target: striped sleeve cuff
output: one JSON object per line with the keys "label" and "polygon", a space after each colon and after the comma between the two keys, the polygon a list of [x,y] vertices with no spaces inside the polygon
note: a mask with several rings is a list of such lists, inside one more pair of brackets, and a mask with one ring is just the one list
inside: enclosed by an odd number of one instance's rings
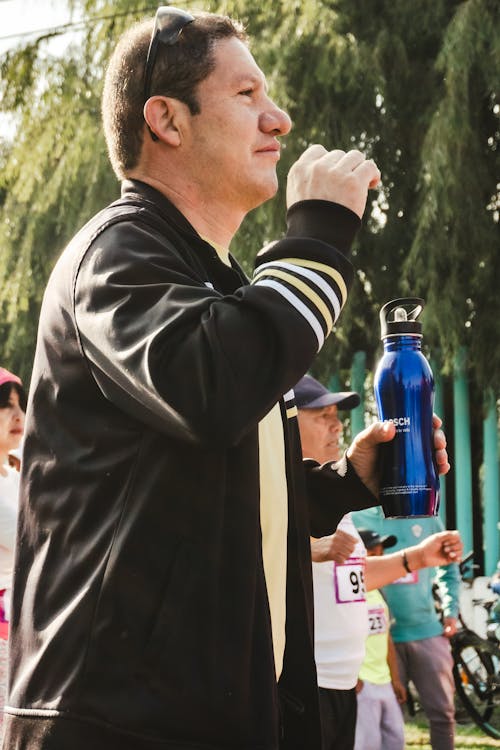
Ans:
{"label": "striped sleeve cuff", "polygon": [[255,271],[252,284],[272,288],[300,313],[312,329],[317,339],[319,351],[338,318],[347,298],[347,284],[341,272],[321,261],[296,257],[284,257],[284,258],[263,263]]}
{"label": "striped sleeve cuff", "polygon": [[293,389],[283,395],[283,399],[285,404],[287,418],[289,419],[298,415],[298,411],[295,400],[295,395]]}
{"label": "striped sleeve cuff", "polygon": [[332,202],[317,200],[306,200],[293,205],[289,210],[287,219],[288,229],[286,237],[265,247],[257,256],[256,267],[252,283],[257,286],[265,286],[272,289],[290,304],[307,321],[316,338],[319,351],[336,322],[346,301],[348,289],[353,280],[353,267],[346,256],[360,223],[359,217],[345,207]]}

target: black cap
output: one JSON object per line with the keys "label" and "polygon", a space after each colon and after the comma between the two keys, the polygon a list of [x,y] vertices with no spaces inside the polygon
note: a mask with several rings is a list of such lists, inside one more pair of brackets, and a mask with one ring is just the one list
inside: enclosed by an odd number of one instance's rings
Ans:
{"label": "black cap", "polygon": [[380,544],[382,545],[384,549],[394,546],[397,542],[397,537],[394,535],[389,535],[381,536],[376,532],[370,529],[358,529],[359,534],[365,546],[368,550]]}
{"label": "black cap", "polygon": [[383,339],[389,336],[403,334],[422,336],[422,323],[417,319],[421,312],[425,304],[423,299],[414,297],[410,298],[401,298],[395,299],[387,303],[381,308],[379,316],[381,327],[381,338]]}
{"label": "black cap", "polygon": [[331,392],[318,381],[309,375],[305,375],[297,384],[294,388],[295,398],[296,405],[298,409],[310,409],[321,408],[332,405],[336,405],[340,409],[350,410],[360,405],[360,395],[356,392]]}

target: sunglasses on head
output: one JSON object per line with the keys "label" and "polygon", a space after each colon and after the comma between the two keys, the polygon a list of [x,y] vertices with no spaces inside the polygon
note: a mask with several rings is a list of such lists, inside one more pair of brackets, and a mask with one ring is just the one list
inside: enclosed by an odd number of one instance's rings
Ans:
{"label": "sunglasses on head", "polygon": [[[170,47],[176,43],[185,26],[194,21],[195,19],[191,14],[183,10],[170,6],[160,6],[156,13],[154,26],[146,59],[144,85],[144,103],[148,100],[150,94],[152,75],[160,43]],[[150,130],[151,136],[153,140],[158,140],[158,137]]]}

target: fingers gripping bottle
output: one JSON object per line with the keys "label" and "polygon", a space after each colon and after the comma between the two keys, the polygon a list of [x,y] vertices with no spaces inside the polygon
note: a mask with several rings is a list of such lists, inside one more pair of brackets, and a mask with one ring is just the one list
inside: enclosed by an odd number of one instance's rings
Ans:
{"label": "fingers gripping bottle", "polygon": [[386,517],[412,517],[437,515],[439,504],[439,478],[434,459],[433,434],[434,378],[429,363],[421,352],[422,324],[417,319],[423,309],[424,301],[418,298],[401,298],[390,301],[380,310],[381,336],[384,346],[384,353],[376,369],[374,385],[375,395],[380,419],[395,422],[396,434],[393,440],[381,446],[382,462],[380,488],[380,500]]}

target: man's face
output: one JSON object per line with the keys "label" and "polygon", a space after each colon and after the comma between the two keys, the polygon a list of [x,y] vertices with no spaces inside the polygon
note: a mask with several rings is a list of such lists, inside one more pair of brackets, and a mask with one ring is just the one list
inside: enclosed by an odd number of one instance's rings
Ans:
{"label": "man's face", "polygon": [[305,458],[312,458],[321,463],[340,459],[340,440],[343,430],[343,426],[338,414],[336,404],[326,407],[315,409],[299,409],[298,414],[299,425],[303,456]]}
{"label": "man's face", "polygon": [[292,126],[287,114],[276,106],[267,95],[265,78],[246,46],[235,37],[217,42],[215,49],[215,69],[198,87],[197,94],[201,112],[190,117],[185,152],[191,174],[212,204],[219,202],[229,211],[233,208],[246,212],[274,195],[278,187],[276,167],[281,152],[277,136],[287,134]]}

